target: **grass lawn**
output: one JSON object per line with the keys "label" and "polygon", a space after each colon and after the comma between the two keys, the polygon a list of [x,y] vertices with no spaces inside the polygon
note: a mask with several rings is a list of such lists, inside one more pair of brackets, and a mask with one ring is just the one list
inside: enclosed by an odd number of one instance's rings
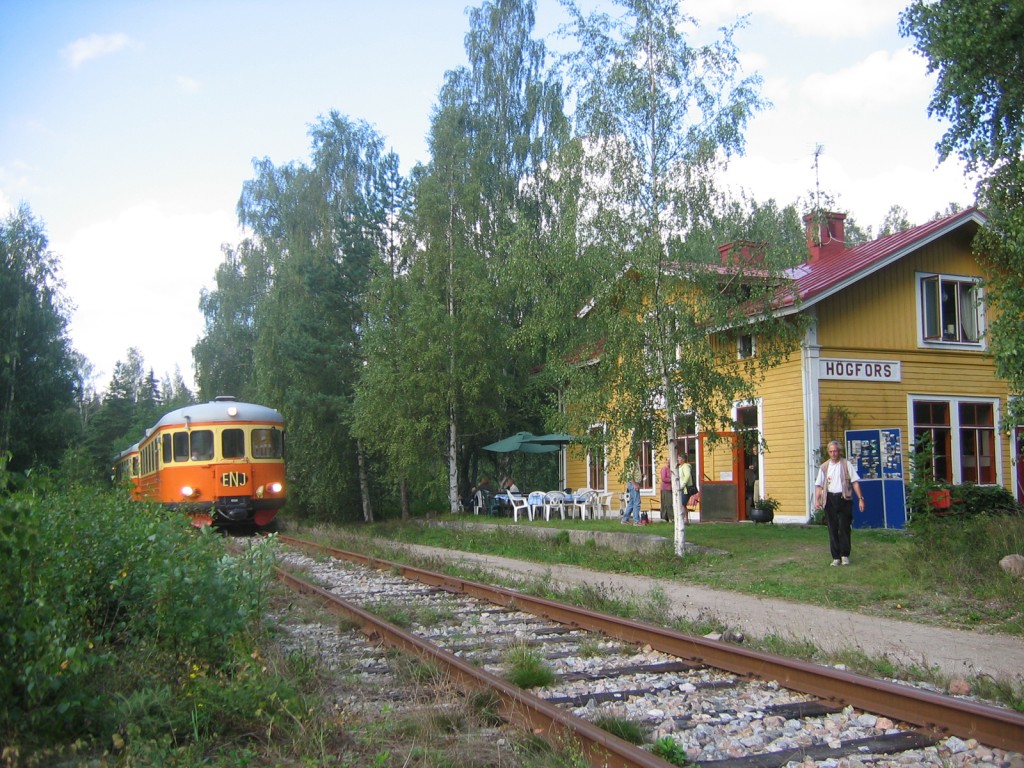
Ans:
{"label": "grass lawn", "polygon": [[668,545],[662,554],[625,553],[601,546],[571,544],[565,537],[548,540],[516,534],[517,528],[534,527],[598,530],[630,535],[656,535],[671,540],[674,532],[669,524],[657,523],[639,528],[624,528],[616,519],[518,522],[505,518],[439,516],[438,520],[492,523],[490,530],[461,529],[395,521],[346,527],[334,544],[345,547],[344,537],[373,535],[387,557],[387,540],[500,555],[539,562],[569,564],[601,570],[683,580],[720,589],[968,629],[1024,635],[1024,584],[1000,571],[997,561],[1005,554],[1024,551],[1024,518],[979,518],[944,529],[905,531],[854,529],[850,567],[832,567],[825,526],[714,523],[688,524],[685,542],[712,550],[676,557]]}

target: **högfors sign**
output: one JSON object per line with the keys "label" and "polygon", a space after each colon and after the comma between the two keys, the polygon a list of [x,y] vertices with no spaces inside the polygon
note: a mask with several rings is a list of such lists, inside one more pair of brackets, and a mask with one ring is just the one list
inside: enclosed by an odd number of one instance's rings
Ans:
{"label": "h\u00f6gfors sign", "polygon": [[897,382],[901,381],[901,362],[886,360],[864,360],[820,358],[819,363],[819,379]]}

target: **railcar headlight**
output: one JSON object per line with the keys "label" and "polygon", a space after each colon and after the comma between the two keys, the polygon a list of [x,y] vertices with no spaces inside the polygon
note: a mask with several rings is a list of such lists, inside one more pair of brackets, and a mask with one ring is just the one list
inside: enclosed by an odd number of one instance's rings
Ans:
{"label": "railcar headlight", "polygon": [[274,494],[280,493],[283,489],[283,484],[279,482],[274,482],[269,485],[269,489],[271,493],[276,493]]}
{"label": "railcar headlight", "polygon": [[191,498],[199,494],[199,489],[186,485],[181,488],[181,492],[183,496],[187,498]]}

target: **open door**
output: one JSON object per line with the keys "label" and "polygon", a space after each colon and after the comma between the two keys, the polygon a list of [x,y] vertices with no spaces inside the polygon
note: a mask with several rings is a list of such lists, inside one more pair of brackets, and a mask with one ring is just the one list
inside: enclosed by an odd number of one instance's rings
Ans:
{"label": "open door", "polygon": [[718,436],[713,443],[707,439],[711,436],[706,432],[699,435],[699,448],[701,455],[702,476],[699,481],[701,497],[701,521],[728,521],[735,522],[740,519],[743,483],[743,452],[738,434],[734,432],[714,433]]}

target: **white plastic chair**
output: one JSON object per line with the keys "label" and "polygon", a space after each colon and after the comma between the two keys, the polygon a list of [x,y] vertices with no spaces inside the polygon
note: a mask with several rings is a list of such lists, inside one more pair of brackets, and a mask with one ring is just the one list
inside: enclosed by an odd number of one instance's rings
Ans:
{"label": "white plastic chair", "polygon": [[579,511],[581,520],[587,519],[588,508],[592,517],[594,516],[597,502],[597,492],[587,489],[582,489],[566,499],[566,506]]}
{"label": "white plastic chair", "polygon": [[544,494],[544,503],[543,501],[544,516],[546,521],[550,520],[552,510],[557,509],[560,514],[561,519],[565,520],[565,512],[566,494],[561,491],[551,491]]}
{"label": "white plastic chair", "polygon": [[530,511],[530,519],[532,520],[538,517],[539,513],[543,511],[545,500],[545,492],[535,491],[528,494],[528,503]]}
{"label": "white plastic chair", "polygon": [[514,522],[517,522],[520,511],[525,512],[529,520],[533,521],[533,510],[529,503],[528,497],[521,494],[515,494],[506,490],[510,505],[512,506]]}
{"label": "white plastic chair", "polygon": [[611,517],[612,513],[612,501],[614,494],[609,491],[596,492],[595,509],[595,518],[599,515],[602,517]]}

